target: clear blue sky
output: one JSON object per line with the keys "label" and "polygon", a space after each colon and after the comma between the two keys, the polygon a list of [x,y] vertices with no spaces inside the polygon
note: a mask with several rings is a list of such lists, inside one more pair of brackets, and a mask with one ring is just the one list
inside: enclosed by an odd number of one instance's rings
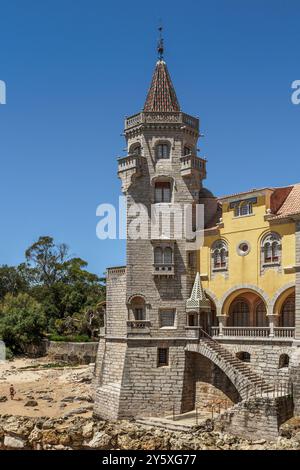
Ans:
{"label": "clear blue sky", "polygon": [[165,29],[166,60],[183,110],[200,117],[204,138],[200,144],[202,155],[208,159],[208,178],[205,185],[218,195],[256,187],[286,185],[299,181],[300,107],[291,104],[291,82],[300,78],[300,55],[299,0],[215,0],[182,2],[178,0],[157,1],[43,0],[2,0],[0,6],[1,19],[0,38],[0,79],[7,83],[7,105],[0,107],[0,212],[1,220],[0,243],[0,263],[16,264],[22,261],[24,250],[41,235],[50,235],[70,245],[72,253],[88,260],[90,270],[101,274],[106,266],[123,264],[125,257],[124,242],[98,240],[95,233],[97,205],[103,202],[116,203],[120,192],[120,183],[116,175],[116,157],[124,154],[125,144],[121,136],[124,116],[136,113],[142,108],[156,60],[157,21],[162,18]]}

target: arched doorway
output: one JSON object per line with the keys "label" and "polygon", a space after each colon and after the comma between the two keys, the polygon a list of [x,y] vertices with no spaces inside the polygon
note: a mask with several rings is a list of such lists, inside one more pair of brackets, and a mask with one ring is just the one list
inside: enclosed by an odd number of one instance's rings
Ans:
{"label": "arched doorway", "polygon": [[279,319],[279,326],[282,327],[287,328],[291,328],[295,327],[295,295],[293,294],[286,299],[282,305],[280,312]]}
{"label": "arched doorway", "polygon": [[230,407],[234,404],[239,402],[241,398],[237,390],[225,373],[215,364],[208,358],[196,352],[186,351],[185,361],[186,362],[182,396],[182,414],[196,409],[201,413],[211,413],[212,407],[218,405],[223,409]]}
{"label": "arched doorway", "polygon": [[232,302],[229,312],[229,318],[228,325],[231,326],[242,327],[246,327],[250,326],[250,307],[249,303],[246,299],[242,298],[238,298]]}

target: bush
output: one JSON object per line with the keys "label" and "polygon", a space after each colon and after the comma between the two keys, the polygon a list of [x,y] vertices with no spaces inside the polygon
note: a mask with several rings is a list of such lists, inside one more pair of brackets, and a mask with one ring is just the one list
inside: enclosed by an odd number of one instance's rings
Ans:
{"label": "bush", "polygon": [[51,341],[62,342],[87,342],[91,341],[91,340],[88,335],[64,335],[52,334],[49,336],[49,340]]}
{"label": "bush", "polygon": [[44,329],[46,325],[46,320],[43,308],[38,302],[27,294],[18,294],[16,297],[11,294],[7,294],[0,306],[0,337],[2,338],[6,345],[13,353],[18,352],[24,352],[26,345],[38,344],[42,338]]}

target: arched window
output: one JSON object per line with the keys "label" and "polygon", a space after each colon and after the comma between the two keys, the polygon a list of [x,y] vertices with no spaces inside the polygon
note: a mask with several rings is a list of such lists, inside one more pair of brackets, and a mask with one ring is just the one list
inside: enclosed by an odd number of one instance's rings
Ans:
{"label": "arched window", "polygon": [[218,240],[213,244],[212,249],[212,265],[213,271],[216,270],[226,270],[228,266],[228,251],[227,247],[226,242],[222,240]]}
{"label": "arched window", "polygon": [[284,303],[282,307],[280,316],[279,321],[280,319],[279,323],[281,327],[294,327],[295,325],[295,298],[294,296],[290,296]]}
{"label": "arched window", "polygon": [[157,265],[169,265],[173,264],[173,251],[171,247],[166,247],[164,248],[160,246],[156,246],[154,250],[154,264]]}
{"label": "arched window", "polygon": [[279,358],[279,361],[278,368],[282,368],[290,366],[289,365],[289,355],[285,354],[281,354]]}
{"label": "arched window", "polygon": [[154,250],[154,263],[157,264],[163,264],[163,249],[160,247],[156,247]]}
{"label": "arched window", "polygon": [[255,318],[255,326],[258,327],[266,327],[268,326],[267,313],[265,303],[262,301],[258,303],[257,307],[256,305]]}
{"label": "arched window", "polygon": [[145,301],[142,297],[138,296],[136,296],[131,300],[130,304],[131,318],[132,318],[136,321],[144,321],[146,318],[146,314]]}
{"label": "arched window", "polygon": [[134,144],[130,149],[130,154],[137,155],[141,155],[141,145],[139,144]]}
{"label": "arched window", "polygon": [[249,326],[250,322],[250,313],[249,306],[247,302],[243,300],[235,300],[231,306],[229,320],[230,326],[238,326],[245,327]]}
{"label": "arched window", "polygon": [[170,247],[166,247],[164,250],[164,264],[172,264],[173,260],[172,261],[173,255],[173,253],[171,248]]}
{"label": "arched window", "polygon": [[248,352],[242,351],[241,351],[237,353],[236,356],[238,359],[244,362],[250,362],[251,358],[251,356]]}
{"label": "arched window", "polygon": [[243,201],[241,202],[236,204],[235,207],[234,213],[235,217],[239,217],[249,215],[253,213],[253,202],[251,201]]}
{"label": "arched window", "polygon": [[187,317],[188,322],[188,326],[196,326],[197,324],[197,314],[195,313],[189,313]]}
{"label": "arched window", "polygon": [[167,143],[161,143],[156,146],[156,158],[157,160],[162,159],[169,159],[170,157],[170,145]]}
{"label": "arched window", "polygon": [[155,203],[170,203],[171,201],[171,183],[168,181],[159,181],[155,183]]}
{"label": "arched window", "polygon": [[263,265],[274,264],[280,264],[281,260],[281,236],[276,233],[270,233],[263,238],[262,243],[262,261]]}

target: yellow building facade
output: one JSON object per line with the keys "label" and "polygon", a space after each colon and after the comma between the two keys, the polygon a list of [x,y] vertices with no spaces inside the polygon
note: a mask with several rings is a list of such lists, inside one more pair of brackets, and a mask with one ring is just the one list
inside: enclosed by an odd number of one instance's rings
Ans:
{"label": "yellow building facade", "polygon": [[204,314],[201,321],[206,328],[212,327],[214,335],[237,336],[283,336],[294,337],[295,319],[295,291],[297,266],[296,257],[296,232],[297,214],[300,198],[300,184],[288,187],[272,189],[266,188],[228,196],[218,199],[218,213],[220,217],[207,224],[205,231],[204,242],[199,254],[199,269],[202,286],[212,305],[212,313],[210,321],[205,321]]}

